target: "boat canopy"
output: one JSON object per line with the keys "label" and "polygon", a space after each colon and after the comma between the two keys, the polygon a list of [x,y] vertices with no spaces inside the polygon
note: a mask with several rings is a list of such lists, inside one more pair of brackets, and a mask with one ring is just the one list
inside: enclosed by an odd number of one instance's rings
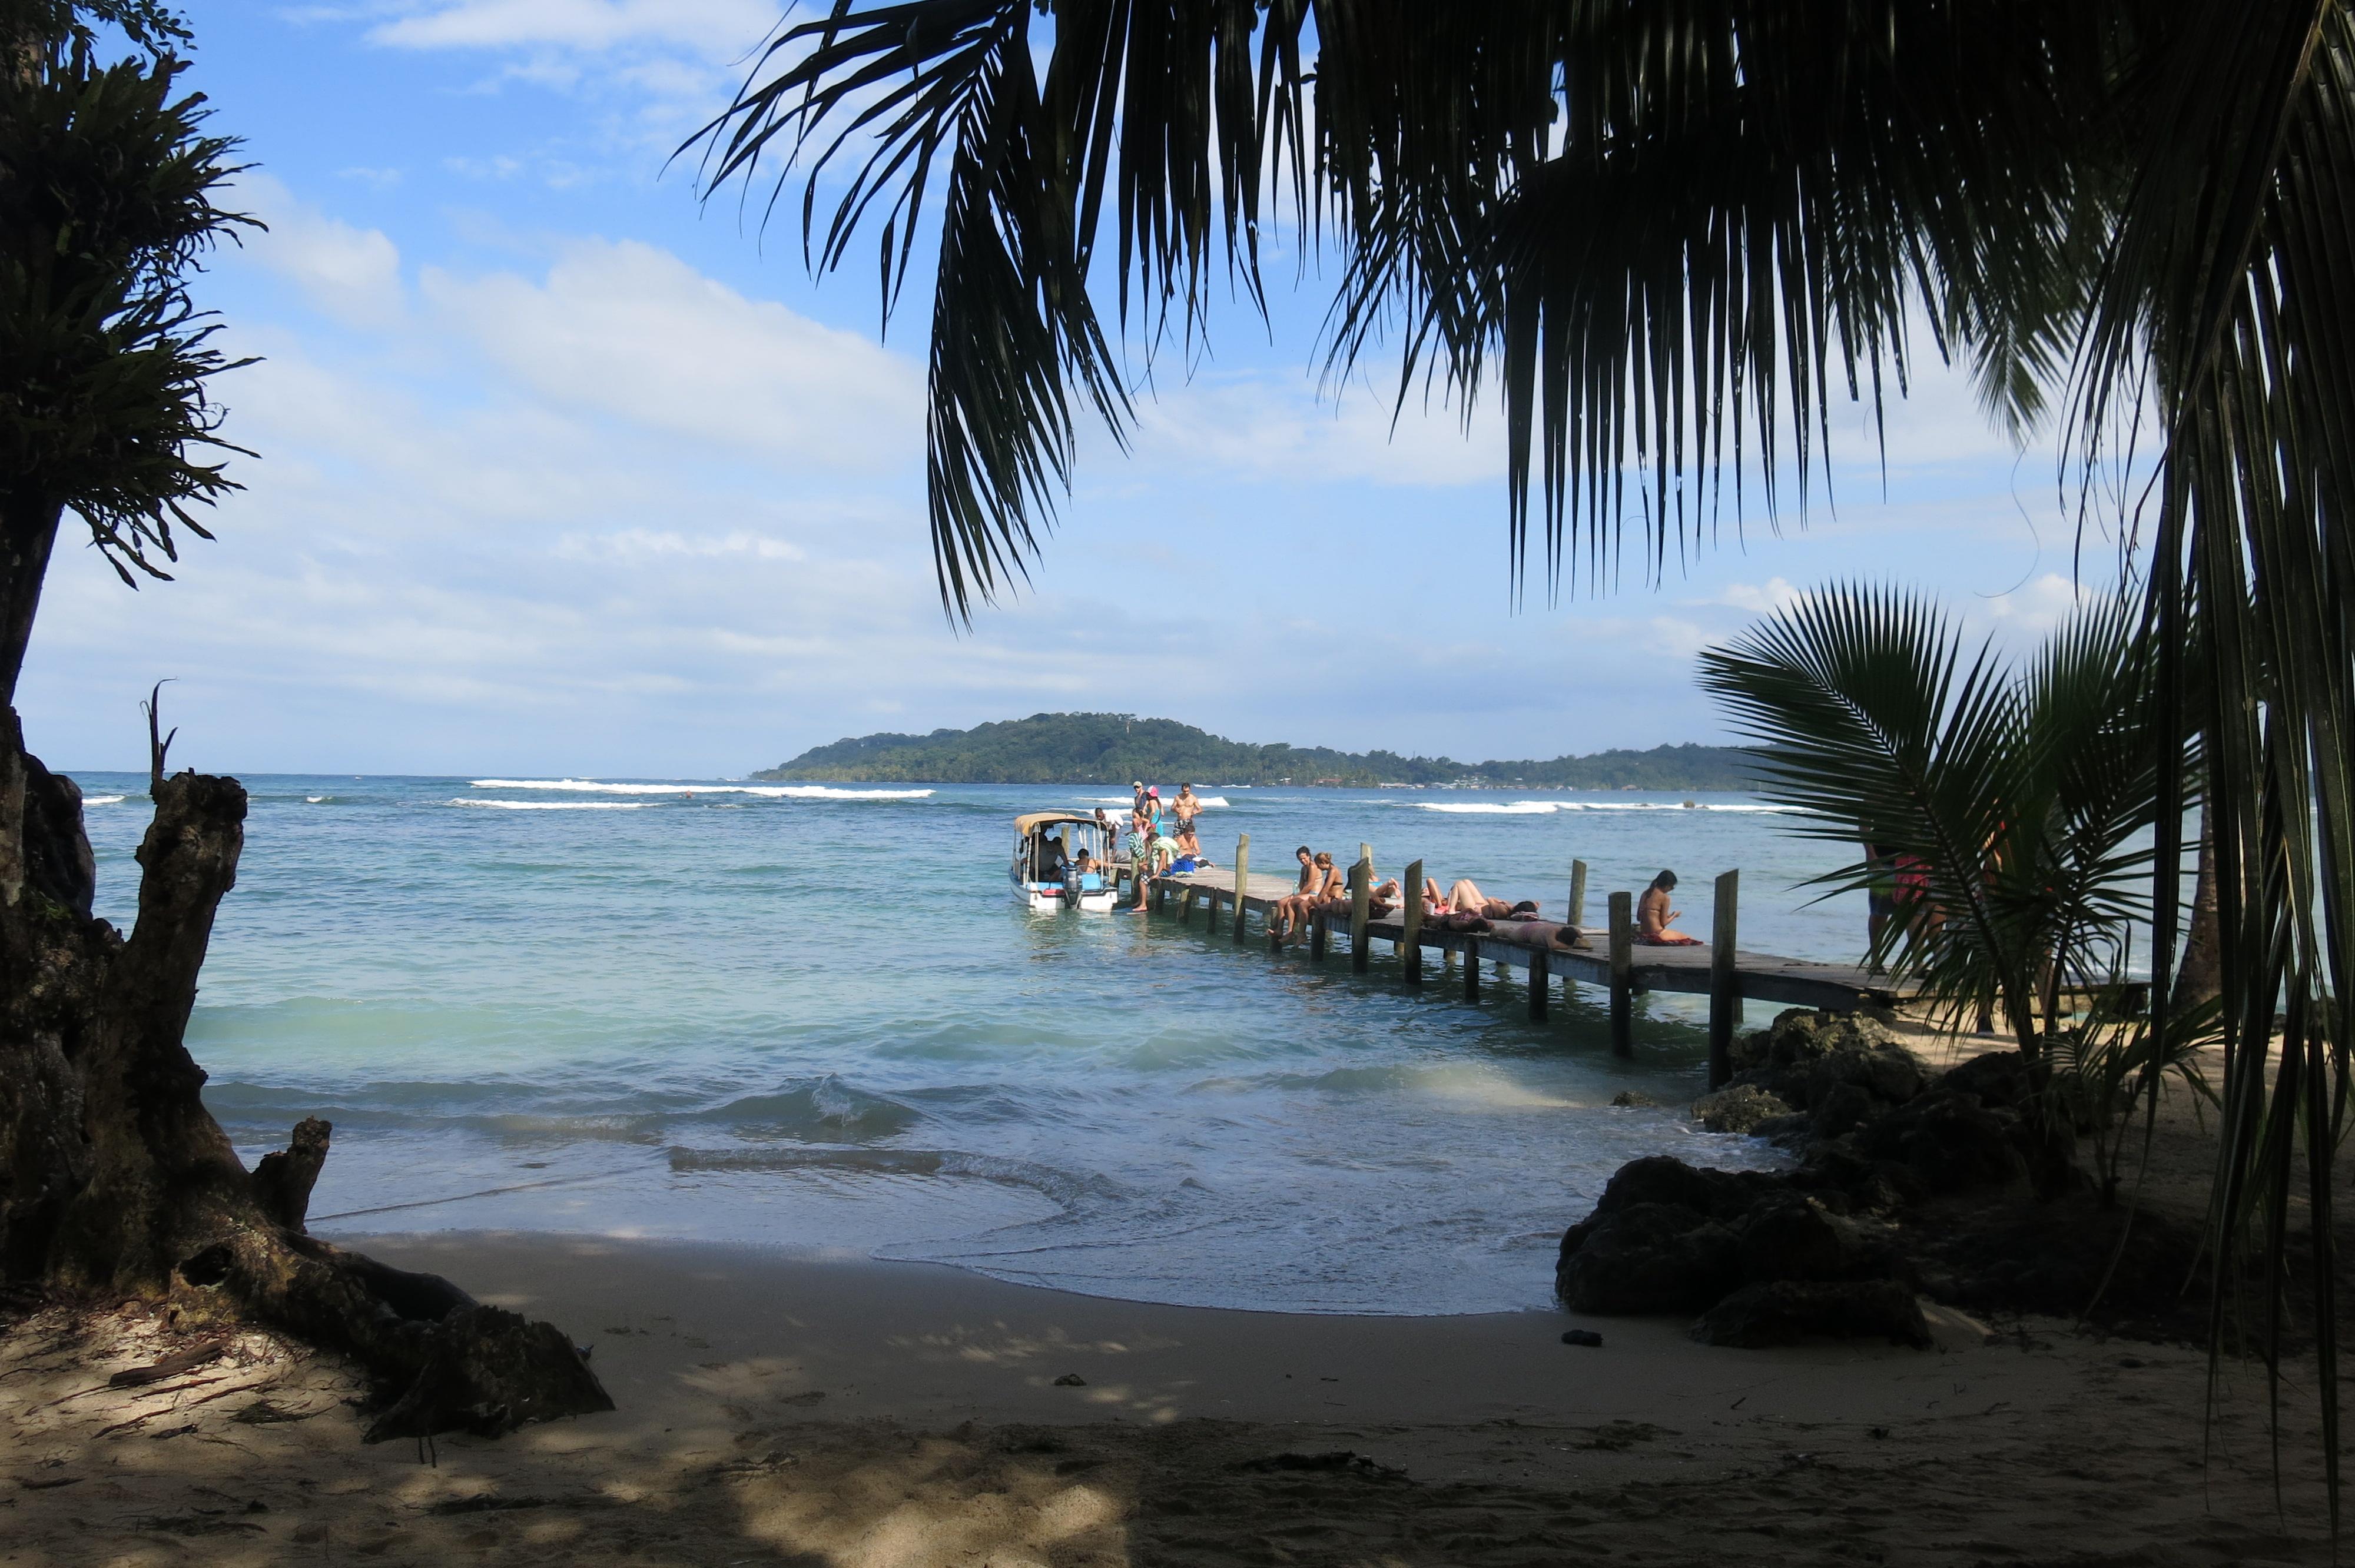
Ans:
{"label": "boat canopy", "polygon": [[1066,823],[1093,827],[1096,823],[1093,815],[1065,812],[1041,812],[1018,816],[1015,824],[1019,834],[1028,837],[1042,829]]}

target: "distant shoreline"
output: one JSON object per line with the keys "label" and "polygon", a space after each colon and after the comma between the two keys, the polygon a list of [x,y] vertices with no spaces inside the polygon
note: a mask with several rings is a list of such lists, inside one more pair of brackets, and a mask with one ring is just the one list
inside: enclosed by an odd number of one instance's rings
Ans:
{"label": "distant shoreline", "polygon": [[1135,779],[1164,784],[1193,780],[1209,787],[1710,792],[1738,791],[1757,787],[1758,758],[1746,748],[1689,744],[1534,758],[1461,762],[1452,758],[1232,741],[1172,720],[1103,714],[1039,714],[1029,717],[923,735],[878,733],[816,747],[751,776],[765,781],[1119,786]]}

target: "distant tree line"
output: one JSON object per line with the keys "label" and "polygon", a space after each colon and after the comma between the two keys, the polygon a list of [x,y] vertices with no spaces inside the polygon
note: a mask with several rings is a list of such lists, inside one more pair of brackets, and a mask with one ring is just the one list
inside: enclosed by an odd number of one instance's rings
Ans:
{"label": "distant tree line", "polygon": [[1132,779],[1223,784],[1369,787],[1391,784],[1551,789],[1703,790],[1746,789],[1757,775],[1754,761],[1740,748],[1690,744],[1533,760],[1461,762],[1449,758],[1231,741],[1176,721],[1103,714],[1042,714],[961,730],[943,728],[927,735],[876,734],[813,748],[757,777],[810,781],[1124,784]]}

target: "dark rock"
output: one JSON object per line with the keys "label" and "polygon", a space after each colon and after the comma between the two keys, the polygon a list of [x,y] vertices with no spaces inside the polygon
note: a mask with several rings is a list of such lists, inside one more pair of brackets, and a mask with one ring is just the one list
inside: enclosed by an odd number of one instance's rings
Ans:
{"label": "dark rock", "polygon": [[1574,1246],[1567,1235],[1556,1278],[1557,1292],[1565,1306],[1576,1312],[1614,1315],[1700,1310],[1741,1281],[1739,1244],[1732,1231],[1697,1210],[1680,1203],[1638,1202],[1598,1215]]}
{"label": "dark rock", "polygon": [[1881,1251],[1870,1245],[1854,1223],[1830,1214],[1818,1203],[1794,1192],[1764,1202],[1739,1224],[1739,1257],[1743,1279],[1755,1283],[1785,1280],[1827,1281],[1859,1278],[1885,1271],[1886,1260]]}
{"label": "dark rock", "polygon": [[1794,1112],[1770,1118],[1756,1124],[1751,1129],[1751,1135],[1787,1148],[1813,1139],[1816,1119],[1806,1113]]}
{"label": "dark rock", "polygon": [[1086,1379],[1076,1373],[1064,1373],[1054,1380],[1054,1386],[1062,1387],[1086,1387]]}
{"label": "dark rock", "polygon": [[1837,1139],[1853,1130],[1883,1107],[1871,1092],[1858,1083],[1838,1081],[1818,1096],[1811,1118],[1813,1136],[1826,1140]]}
{"label": "dark rock", "polygon": [[1878,1020],[1864,1014],[1836,1014],[1793,1010],[1779,1016],[1771,1030],[1747,1037],[1739,1059],[1743,1066],[1734,1082],[1755,1086],[1798,1108],[1815,1110],[1842,1085],[1860,1088],[1877,1104],[1902,1104],[1919,1093],[1927,1078],[1922,1065]]}
{"label": "dark rock", "polygon": [[1933,1341],[1916,1299],[1910,1288],[1893,1279],[1824,1282],[1784,1280],[1748,1285],[1732,1293],[1708,1310],[1691,1329],[1692,1338],[1708,1344],[1742,1348],[1759,1348],[1796,1343],[1810,1338],[1884,1338],[1894,1343],[1927,1350]]}
{"label": "dark rock", "polygon": [[1691,1116],[1710,1131],[1742,1135],[1754,1133],[1761,1123],[1790,1115],[1793,1108],[1774,1096],[1753,1085],[1737,1085],[1702,1097],[1691,1106]]}
{"label": "dark rock", "polygon": [[1614,1108],[1646,1108],[1657,1107],[1660,1102],[1649,1096],[1637,1091],[1623,1090],[1614,1095],[1609,1103]]}
{"label": "dark rock", "polygon": [[1942,1075],[1934,1086],[1971,1096],[1987,1108],[2016,1111],[2031,1093],[2024,1060],[2018,1051],[1986,1053],[1958,1065]]}
{"label": "dark rock", "polygon": [[1564,1331],[1561,1337],[1561,1342],[1567,1345],[1589,1348],[1601,1348],[1604,1343],[1603,1335],[1593,1330],[1574,1329]]}
{"label": "dark rock", "polygon": [[2005,1184],[2026,1178],[2028,1169],[2018,1146],[2019,1118],[2011,1112],[1988,1109],[1966,1094],[1940,1088],[1891,1112],[1858,1131],[1853,1140],[1859,1154],[1904,1166],[1928,1191],[1942,1194]]}

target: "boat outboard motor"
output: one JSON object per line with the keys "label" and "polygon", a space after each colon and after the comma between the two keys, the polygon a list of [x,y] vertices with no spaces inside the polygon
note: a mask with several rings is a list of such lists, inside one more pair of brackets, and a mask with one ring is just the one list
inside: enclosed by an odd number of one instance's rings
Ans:
{"label": "boat outboard motor", "polygon": [[1064,907],[1077,908],[1082,888],[1082,874],[1075,861],[1067,860],[1062,866]]}

